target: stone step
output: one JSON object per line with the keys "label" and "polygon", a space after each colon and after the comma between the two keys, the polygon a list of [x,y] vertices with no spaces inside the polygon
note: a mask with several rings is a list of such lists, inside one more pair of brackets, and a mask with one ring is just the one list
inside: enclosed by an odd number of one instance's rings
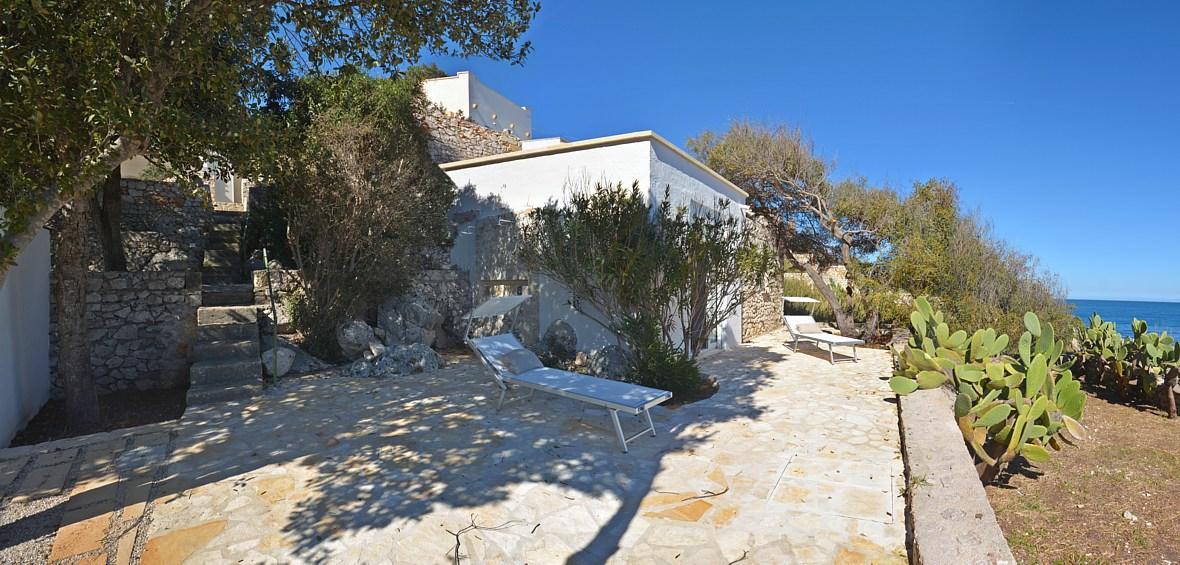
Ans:
{"label": "stone step", "polygon": [[207,238],[205,249],[206,253],[213,251],[228,251],[240,257],[240,252],[241,246],[239,238]]}
{"label": "stone step", "polygon": [[194,345],[193,352],[193,359],[197,361],[220,359],[253,359],[257,360],[260,353],[259,341],[255,339],[242,339],[240,340],[212,340],[199,342]]}
{"label": "stone step", "polygon": [[242,229],[242,224],[235,222],[215,222],[208,225],[208,232],[211,234],[240,234]]}
{"label": "stone step", "polygon": [[228,324],[219,324],[198,326],[196,339],[200,341],[214,341],[258,339],[259,335],[258,326],[255,324],[232,323]]}
{"label": "stone step", "polygon": [[247,324],[254,325],[257,321],[257,315],[256,308],[252,305],[247,306],[209,306],[199,308],[197,313],[198,321],[198,326],[230,324]]}
{"label": "stone step", "polygon": [[203,258],[202,270],[213,269],[227,269],[240,270],[241,261],[239,255],[235,252],[223,250],[206,250]]}
{"label": "stone step", "polygon": [[238,400],[247,400],[260,394],[263,389],[262,384],[243,384],[232,386],[191,387],[187,393],[186,402],[187,406],[196,406],[218,402]]}
{"label": "stone step", "polygon": [[239,284],[243,282],[242,277],[239,270],[235,269],[216,268],[202,269],[202,282],[205,284],[222,285],[227,284]]}
{"label": "stone step", "polygon": [[189,374],[191,387],[196,388],[242,384],[261,384],[262,374],[262,366],[258,356],[242,358],[221,358],[199,361],[192,364]]}
{"label": "stone step", "polygon": [[250,305],[254,303],[254,296],[252,284],[206,284],[202,286],[202,306],[233,306]]}

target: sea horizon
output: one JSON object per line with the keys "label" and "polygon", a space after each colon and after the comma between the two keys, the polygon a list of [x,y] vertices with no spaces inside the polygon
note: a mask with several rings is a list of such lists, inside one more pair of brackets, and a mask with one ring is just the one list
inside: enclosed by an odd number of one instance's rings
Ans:
{"label": "sea horizon", "polygon": [[1148,324],[1148,331],[1155,332],[1166,331],[1173,335],[1180,334],[1180,300],[1150,300],[1136,299],[1132,300],[1067,298],[1066,302],[1074,306],[1074,314],[1086,322],[1091,314],[1096,312],[1106,321],[1114,322],[1118,331],[1127,336],[1132,335],[1131,324],[1132,319],[1145,320]]}

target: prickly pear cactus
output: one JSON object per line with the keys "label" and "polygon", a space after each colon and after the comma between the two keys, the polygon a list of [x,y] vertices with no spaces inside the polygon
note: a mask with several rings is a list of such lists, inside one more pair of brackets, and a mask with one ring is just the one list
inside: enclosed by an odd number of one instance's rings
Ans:
{"label": "prickly pear cactus", "polygon": [[1131,326],[1134,337],[1127,339],[1117,332],[1113,323],[1104,321],[1095,313],[1075,340],[1075,350],[1087,382],[1111,389],[1124,399],[1145,402],[1157,401],[1161,408],[1167,410],[1169,417],[1175,417],[1176,401],[1172,391],[1180,374],[1180,342],[1166,333],[1149,332],[1146,321],[1134,319]]}
{"label": "prickly pear cactus", "polygon": [[990,483],[1006,464],[1018,456],[1037,463],[1049,460],[1050,452],[1084,437],[1085,431],[1080,424],[1085,398],[1070,369],[1071,361],[1063,360],[1064,342],[1057,338],[1051,324],[1041,324],[1035,313],[1027,313],[1024,318],[1025,331],[1016,344],[1016,357],[1009,355],[1010,338],[990,328],[978,330],[969,336],[964,330],[952,332],[940,311],[934,310],[926,297],[916,300],[916,309],[911,315],[912,338],[902,352],[896,352],[898,368],[889,384],[898,395],[909,394],[916,390],[948,386],[957,392],[953,413],[965,440],[976,457],[981,479]]}

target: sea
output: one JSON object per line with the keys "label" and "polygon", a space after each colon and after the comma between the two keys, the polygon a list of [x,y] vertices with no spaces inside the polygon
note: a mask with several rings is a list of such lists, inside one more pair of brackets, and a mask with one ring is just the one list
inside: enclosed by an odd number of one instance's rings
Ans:
{"label": "sea", "polygon": [[1131,322],[1133,318],[1144,320],[1148,323],[1148,331],[1155,332],[1167,331],[1171,335],[1180,336],[1180,302],[1159,302],[1137,301],[1070,299],[1066,301],[1075,306],[1075,314],[1086,323],[1092,313],[1096,312],[1106,321],[1114,321],[1117,331],[1127,336],[1132,335]]}

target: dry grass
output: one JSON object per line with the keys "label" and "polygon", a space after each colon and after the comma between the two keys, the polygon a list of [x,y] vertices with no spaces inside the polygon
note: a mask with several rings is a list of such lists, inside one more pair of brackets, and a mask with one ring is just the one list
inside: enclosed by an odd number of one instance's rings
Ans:
{"label": "dry grass", "polygon": [[[1086,404],[1085,423],[1092,437],[1075,447],[1056,454],[1052,460],[1039,468],[1025,467],[1012,470],[1004,485],[987,489],[989,498],[1014,553],[1020,563],[1087,564],[1112,563],[1180,563],[1180,420],[1168,420],[1157,411],[1110,402],[1091,395]],[[1135,520],[1123,517],[1126,511],[1136,516]]]}

